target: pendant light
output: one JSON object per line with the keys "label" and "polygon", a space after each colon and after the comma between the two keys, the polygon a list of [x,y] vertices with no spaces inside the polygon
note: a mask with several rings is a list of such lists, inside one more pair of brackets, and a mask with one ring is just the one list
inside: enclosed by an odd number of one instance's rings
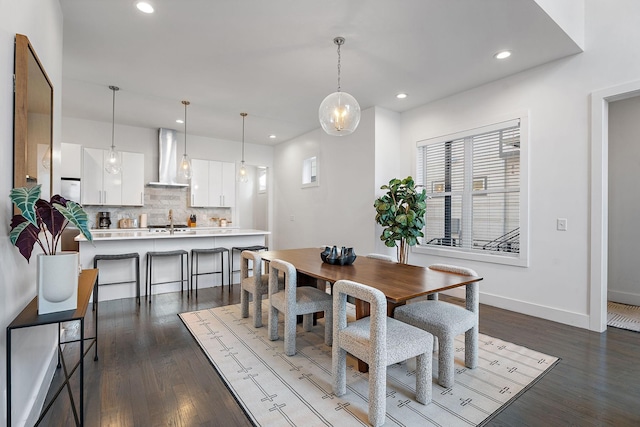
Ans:
{"label": "pendant light", "polygon": [[182,103],[184,106],[185,111],[184,116],[184,130],[185,128],[184,135],[185,149],[180,165],[180,172],[183,177],[187,179],[190,179],[192,175],[192,169],[190,160],[187,154],[187,106],[190,105],[190,102],[186,100],[183,100]]}
{"label": "pendant light", "polygon": [[338,72],[338,84],[337,91],[327,96],[322,102],[319,108],[319,120],[322,127],[327,134],[335,136],[341,136],[350,134],[355,131],[359,123],[361,114],[360,106],[354,97],[348,93],[341,91],[341,83],[340,79],[341,67],[341,47],[345,42],[344,37],[336,37],[333,41],[338,46],[337,50],[338,56],[338,64],[337,68]]}
{"label": "pendant light", "polygon": [[245,129],[245,118],[248,114],[243,112],[239,114],[242,116],[242,156],[240,170],[239,168],[237,179],[238,182],[244,183],[248,182],[247,169],[246,171],[244,156],[244,151]]}
{"label": "pendant light", "polygon": [[105,170],[110,174],[116,174],[120,173],[121,169],[122,162],[121,155],[116,149],[114,144],[115,126],[115,97],[116,93],[120,88],[112,85],[108,88],[112,90],[113,97],[112,108],[112,137],[111,146],[107,154],[105,162]]}

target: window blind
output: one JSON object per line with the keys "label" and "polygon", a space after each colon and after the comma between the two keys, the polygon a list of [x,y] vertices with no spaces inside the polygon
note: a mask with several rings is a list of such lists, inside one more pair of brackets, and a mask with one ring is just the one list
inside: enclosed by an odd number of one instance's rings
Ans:
{"label": "window blind", "polygon": [[520,132],[519,121],[515,120],[462,133],[455,134],[456,140],[442,137],[424,141],[418,144],[417,168],[417,183],[424,186],[429,197],[426,210],[424,236],[421,245],[446,246],[465,251],[478,251],[505,254],[519,254],[520,218]]}

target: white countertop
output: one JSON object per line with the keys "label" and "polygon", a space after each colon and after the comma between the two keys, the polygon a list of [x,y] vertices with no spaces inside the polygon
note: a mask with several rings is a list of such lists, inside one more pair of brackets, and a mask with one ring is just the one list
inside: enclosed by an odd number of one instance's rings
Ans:
{"label": "white countertop", "polygon": [[[143,239],[168,239],[191,238],[238,236],[263,235],[271,234],[271,232],[262,230],[220,227],[196,227],[192,228],[182,229],[187,231],[178,231],[171,234],[167,229],[167,232],[151,232],[147,229],[101,229],[91,230],[93,241],[128,240],[134,239],[138,240]],[[80,234],[73,239],[80,242],[86,242],[85,237]]]}

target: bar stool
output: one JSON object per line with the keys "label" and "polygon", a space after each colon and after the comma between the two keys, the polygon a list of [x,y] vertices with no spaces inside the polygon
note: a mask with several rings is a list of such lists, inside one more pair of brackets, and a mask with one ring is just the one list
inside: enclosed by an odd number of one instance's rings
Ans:
{"label": "bar stool", "polygon": [[[145,296],[151,296],[151,289],[152,285],[180,282],[181,286],[181,292],[183,292],[183,286],[184,282],[187,282],[187,289],[189,286],[189,279],[188,275],[185,277],[184,261],[186,255],[187,273],[188,273],[189,261],[189,253],[185,250],[175,250],[171,251],[165,251],[159,252],[157,251],[147,252],[146,267]],[[154,257],[170,257],[172,256],[180,256],[181,275],[179,280],[173,280],[161,282],[152,282],[153,260]],[[152,303],[150,299],[148,303]]]}
{"label": "bar stool", "polygon": [[232,285],[233,279],[233,273],[241,271],[234,269],[234,252],[238,252],[241,253],[246,250],[257,252],[261,251],[268,250],[268,247],[263,245],[253,245],[255,246],[250,246],[232,247],[230,255],[231,257],[231,271],[230,282]]}
{"label": "bar stool", "polygon": [[94,256],[93,268],[98,268],[98,261],[107,261],[131,259],[135,259],[136,275],[135,280],[128,280],[115,282],[99,283],[99,277],[94,288],[93,295],[93,308],[95,308],[96,303],[98,300],[98,287],[102,285],[108,285],[130,283],[136,283],[136,299],[138,304],[140,304],[140,257],[138,253],[127,253],[125,254],[99,254]]}
{"label": "bar stool", "polygon": [[[190,291],[191,291],[195,281],[195,293],[197,298],[198,286],[198,275],[221,274],[221,286],[223,289],[224,283],[224,253],[227,253],[227,269],[230,270],[229,259],[229,249],[222,247],[215,247],[217,248],[195,249],[191,249],[191,273],[190,271],[191,280]],[[209,254],[214,255],[214,262],[215,260],[215,255],[220,254],[220,270],[208,272],[199,272],[199,255],[207,255]],[[231,276],[228,270],[228,274],[229,292],[231,289]],[[195,274],[194,271],[194,266],[195,268]]]}

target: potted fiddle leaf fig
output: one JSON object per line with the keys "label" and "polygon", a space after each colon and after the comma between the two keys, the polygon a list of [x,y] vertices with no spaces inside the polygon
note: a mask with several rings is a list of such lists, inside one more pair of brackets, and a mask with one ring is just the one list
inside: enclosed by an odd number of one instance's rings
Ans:
{"label": "potted fiddle leaf fig", "polygon": [[69,223],[75,225],[89,242],[93,240],[88,225],[88,216],[84,209],[77,203],[55,194],[49,202],[40,198],[41,186],[37,185],[29,188],[25,187],[11,189],[10,199],[21,212],[13,216],[11,223],[10,240],[18,249],[24,258],[29,262],[34,248],[37,243],[42,252],[37,255],[38,314],[75,309],[77,305],[77,295],[79,264],[77,252],[59,252],[57,248],[63,231]]}
{"label": "potted fiddle leaf fig", "polygon": [[376,212],[376,222],[384,227],[380,238],[387,247],[397,247],[398,262],[407,264],[409,247],[417,244],[418,237],[423,237],[424,218],[426,210],[426,189],[418,190],[412,177],[401,179],[392,179],[388,185],[384,185],[380,188],[388,192],[374,201]]}

